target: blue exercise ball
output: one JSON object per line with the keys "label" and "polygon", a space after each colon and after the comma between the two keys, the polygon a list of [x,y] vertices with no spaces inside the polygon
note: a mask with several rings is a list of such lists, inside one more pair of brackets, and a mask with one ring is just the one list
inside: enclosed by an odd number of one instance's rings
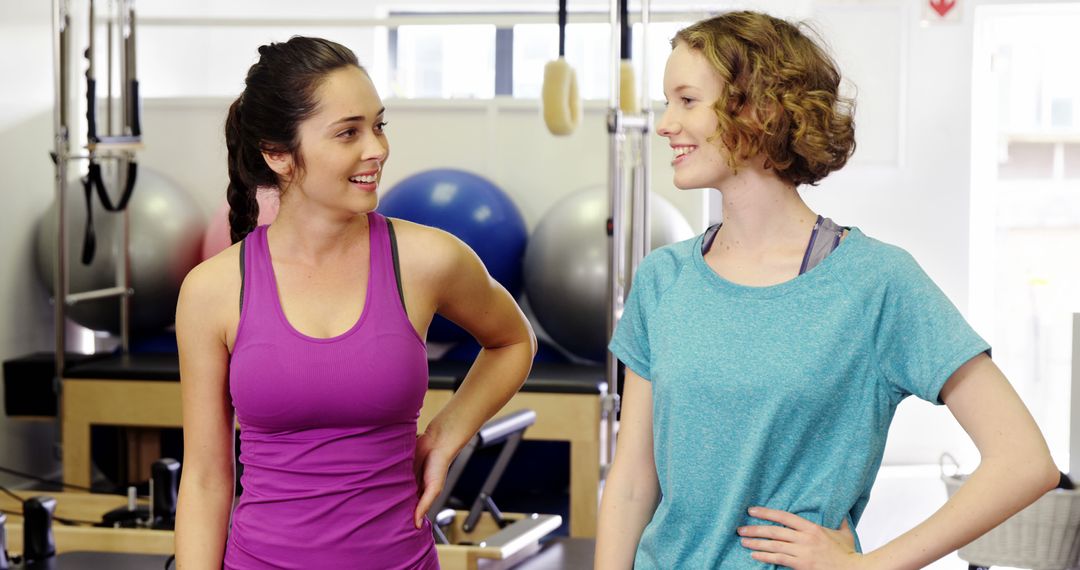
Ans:
{"label": "blue exercise ball", "polygon": [[[501,284],[516,298],[522,291],[522,269],[527,236],[527,229],[521,213],[506,193],[489,180],[473,173],[457,169],[441,168],[421,172],[408,177],[395,184],[382,198],[378,211],[384,215],[442,229],[456,236],[476,252],[493,278]],[[429,328],[428,339],[439,342],[451,342],[468,338],[468,333],[438,315]]]}

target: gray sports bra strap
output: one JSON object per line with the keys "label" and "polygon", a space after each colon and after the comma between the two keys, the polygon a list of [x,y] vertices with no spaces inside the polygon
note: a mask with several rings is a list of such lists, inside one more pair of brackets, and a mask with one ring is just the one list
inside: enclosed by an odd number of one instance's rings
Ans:
{"label": "gray sports bra strap", "polygon": [[721,224],[717,223],[709,227],[705,232],[703,238],[701,249],[703,255],[707,253],[711,248]]}
{"label": "gray sports bra strap", "polygon": [[[829,255],[839,244],[845,228],[838,225],[830,219],[819,215],[812,232],[800,269],[800,275],[808,271],[817,265]],[[718,223],[708,228],[703,235],[701,249],[702,255],[706,254],[711,248],[721,224]]]}
{"label": "gray sports bra strap", "polygon": [[800,274],[806,273],[826,258],[839,245],[844,229],[836,224],[831,219],[818,216],[800,269]]}

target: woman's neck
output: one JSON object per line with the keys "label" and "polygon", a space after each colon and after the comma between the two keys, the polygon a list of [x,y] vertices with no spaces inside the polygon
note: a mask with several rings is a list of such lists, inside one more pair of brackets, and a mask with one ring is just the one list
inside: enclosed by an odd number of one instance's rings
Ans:
{"label": "woman's neck", "polygon": [[314,261],[329,258],[346,253],[367,238],[368,219],[366,214],[344,214],[339,211],[331,211],[306,201],[287,200],[283,195],[278,214],[268,232],[268,238],[272,238],[276,247],[276,254],[296,259]]}
{"label": "woman's neck", "polygon": [[773,249],[790,249],[793,245],[804,247],[817,216],[805,203],[794,186],[762,168],[745,167],[740,169],[738,174],[729,178],[720,190],[722,196],[723,212],[723,224],[716,237],[717,243],[749,252],[763,252]]}

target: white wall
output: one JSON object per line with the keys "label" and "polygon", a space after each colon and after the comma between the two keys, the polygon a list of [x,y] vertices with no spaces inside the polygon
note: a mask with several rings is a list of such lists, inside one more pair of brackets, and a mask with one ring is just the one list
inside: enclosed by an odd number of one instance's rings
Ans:
{"label": "white wall", "polygon": [[[832,42],[835,48],[847,48],[836,55],[840,63],[868,77],[895,77],[899,96],[891,100],[893,106],[877,109],[873,116],[860,119],[855,127],[860,146],[867,136],[879,141],[892,134],[897,142],[893,156],[881,152],[875,160],[860,162],[858,149],[851,165],[827,178],[819,188],[803,191],[811,207],[843,224],[859,226],[867,235],[906,248],[961,311],[968,309],[969,201],[971,68],[973,3],[961,4],[966,10],[959,23],[923,26],[919,2],[838,3],[821,7],[813,16],[821,21],[826,39],[841,29],[836,24],[848,24],[840,38],[859,38],[874,59],[864,59],[857,43]],[[978,459],[974,447],[947,411],[911,397],[901,405],[889,437],[885,461],[890,464],[935,463],[942,450],[953,452],[970,469]],[[869,27],[854,31],[860,20]]]}
{"label": "white wall", "polygon": [[[52,200],[53,170],[48,154],[52,147],[52,52],[49,2],[0,2],[0,82],[5,87],[0,90],[0,170],[3,174],[0,184],[3,205],[0,209],[0,359],[7,359],[34,351],[51,350],[52,342],[51,308],[46,294],[38,284],[33,265],[33,223]],[[52,451],[55,431],[53,423],[9,420],[0,413],[0,465],[44,474],[53,472],[56,465]],[[20,482],[0,473],[0,483],[7,485]]]}
{"label": "white wall", "polygon": [[[530,230],[557,200],[581,188],[605,184],[607,175],[607,138],[603,105],[586,103],[582,125],[572,136],[554,137],[545,129],[537,102],[501,99],[493,101],[436,101],[386,100],[390,155],[379,191],[385,191],[407,176],[432,168],[449,167],[473,171],[490,179],[510,194],[522,213]],[[145,100],[143,113],[146,149],[139,156],[142,165],[161,171],[192,193],[209,215],[224,203],[227,174],[225,170],[226,155],[222,127],[230,100],[222,98]],[[676,205],[698,232],[705,224],[705,192],[679,192],[671,184],[670,151],[664,140],[654,136],[652,140],[652,191]]]}

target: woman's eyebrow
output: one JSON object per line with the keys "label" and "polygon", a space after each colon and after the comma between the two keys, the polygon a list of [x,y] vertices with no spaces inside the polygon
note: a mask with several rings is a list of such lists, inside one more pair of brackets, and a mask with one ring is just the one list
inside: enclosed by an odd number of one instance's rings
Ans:
{"label": "woman's eyebrow", "polygon": [[[363,122],[366,117],[362,115],[357,115],[353,116],[345,117],[333,122],[328,126],[332,127],[340,124],[352,122]],[[376,117],[382,116],[385,112],[385,106],[376,113]]]}

